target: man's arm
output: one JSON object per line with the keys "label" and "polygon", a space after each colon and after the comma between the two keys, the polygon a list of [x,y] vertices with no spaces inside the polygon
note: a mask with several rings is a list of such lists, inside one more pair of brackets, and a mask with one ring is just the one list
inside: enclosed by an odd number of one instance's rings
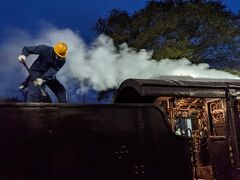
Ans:
{"label": "man's arm", "polygon": [[38,46],[24,46],[22,50],[22,53],[21,54],[27,57],[29,54],[39,54],[43,51],[46,46],[44,45],[40,45]]}

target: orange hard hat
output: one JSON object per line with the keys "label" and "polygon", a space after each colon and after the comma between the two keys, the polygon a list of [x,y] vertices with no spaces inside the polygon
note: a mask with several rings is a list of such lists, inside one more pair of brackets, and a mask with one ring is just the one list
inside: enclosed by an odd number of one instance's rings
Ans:
{"label": "orange hard hat", "polygon": [[55,44],[54,46],[54,50],[55,54],[58,54],[56,55],[62,58],[65,58],[67,56],[68,50],[68,46],[63,42],[59,42]]}

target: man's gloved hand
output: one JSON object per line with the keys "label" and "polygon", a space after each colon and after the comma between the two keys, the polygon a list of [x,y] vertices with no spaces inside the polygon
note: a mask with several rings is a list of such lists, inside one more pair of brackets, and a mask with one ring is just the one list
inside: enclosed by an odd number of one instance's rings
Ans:
{"label": "man's gloved hand", "polygon": [[24,55],[20,55],[19,54],[18,59],[21,63],[24,61],[26,61],[26,56]]}
{"label": "man's gloved hand", "polygon": [[41,86],[45,81],[41,78],[38,78],[33,81],[33,82],[35,86],[37,85]]}

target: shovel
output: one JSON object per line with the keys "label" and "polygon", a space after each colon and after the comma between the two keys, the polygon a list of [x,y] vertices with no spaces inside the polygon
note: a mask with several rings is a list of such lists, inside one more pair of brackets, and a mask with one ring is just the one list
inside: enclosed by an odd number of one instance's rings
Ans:
{"label": "shovel", "polygon": [[[30,70],[28,66],[24,60],[21,61],[21,62],[28,72],[30,76]],[[47,97],[47,94],[45,90],[40,86],[41,95],[45,97]]]}

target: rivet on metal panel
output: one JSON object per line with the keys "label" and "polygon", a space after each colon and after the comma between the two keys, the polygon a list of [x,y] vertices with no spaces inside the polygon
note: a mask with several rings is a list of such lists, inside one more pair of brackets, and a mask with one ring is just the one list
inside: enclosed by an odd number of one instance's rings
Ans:
{"label": "rivet on metal panel", "polygon": [[118,150],[115,150],[114,153],[115,154],[117,159],[121,159],[126,160],[128,157],[129,150],[128,152],[127,147],[126,145],[123,145],[119,147]]}
{"label": "rivet on metal panel", "polygon": [[136,165],[133,167],[138,168],[138,166]]}
{"label": "rivet on metal panel", "polygon": [[142,174],[146,173],[144,172],[146,171],[141,171]]}
{"label": "rivet on metal panel", "polygon": [[53,133],[53,130],[48,130],[49,133]]}
{"label": "rivet on metal panel", "polygon": [[139,174],[138,171],[135,171],[135,174]]}

